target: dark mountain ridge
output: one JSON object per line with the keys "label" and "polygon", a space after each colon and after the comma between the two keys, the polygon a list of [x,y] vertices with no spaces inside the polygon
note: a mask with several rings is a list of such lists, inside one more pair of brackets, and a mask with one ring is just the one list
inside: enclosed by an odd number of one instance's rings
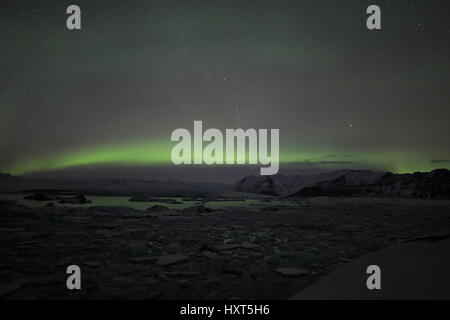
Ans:
{"label": "dark mountain ridge", "polygon": [[339,197],[374,197],[397,198],[430,199],[450,199],[450,171],[446,169],[437,169],[430,172],[419,172],[403,174],[394,174],[390,172],[382,173],[376,173],[369,171],[358,171],[352,170],[335,179],[319,182],[303,188],[289,197],[314,197],[318,196]]}
{"label": "dark mountain ridge", "polygon": [[315,175],[307,175],[309,176],[299,175],[287,176],[280,174],[269,176],[256,176],[254,175],[243,178],[231,186],[234,191],[261,194],[275,196],[287,196],[296,192],[305,187],[321,181],[325,181],[337,178],[348,172],[350,170],[341,170],[328,173],[324,173]]}

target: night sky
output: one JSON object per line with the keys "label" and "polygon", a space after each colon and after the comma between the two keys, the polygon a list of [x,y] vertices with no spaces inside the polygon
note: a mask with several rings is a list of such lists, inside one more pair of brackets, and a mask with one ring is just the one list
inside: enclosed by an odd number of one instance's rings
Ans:
{"label": "night sky", "polygon": [[[0,171],[19,175],[64,176],[134,176],[148,178],[206,179],[224,181],[246,173],[259,173],[259,167],[221,168],[203,166],[174,168],[170,161],[170,133],[177,128],[192,128],[194,120],[203,120],[204,128],[280,128],[281,173],[309,173],[346,168],[384,170],[402,173],[450,167],[450,1],[300,1],[171,1],[72,1],[2,1],[0,13]],[[70,31],[66,28],[66,7],[71,4],[80,5],[82,13],[82,30]],[[366,25],[366,7],[371,4],[380,5],[382,12],[382,30],[367,30]]]}

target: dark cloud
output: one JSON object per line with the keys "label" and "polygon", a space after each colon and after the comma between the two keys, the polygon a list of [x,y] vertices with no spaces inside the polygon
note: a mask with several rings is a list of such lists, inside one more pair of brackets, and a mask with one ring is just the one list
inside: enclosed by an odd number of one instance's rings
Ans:
{"label": "dark cloud", "polygon": [[359,164],[353,161],[299,161],[297,162],[289,162],[289,165],[294,165],[307,167],[311,167],[330,166],[336,166],[349,165],[349,166],[353,165],[357,165]]}
{"label": "dark cloud", "polygon": [[433,164],[448,164],[450,163],[450,159],[446,160],[448,159],[437,159],[435,160],[431,160],[430,163]]}
{"label": "dark cloud", "polygon": [[321,159],[325,159],[342,158],[352,158],[352,155],[346,154],[326,154],[328,155],[324,155]]}

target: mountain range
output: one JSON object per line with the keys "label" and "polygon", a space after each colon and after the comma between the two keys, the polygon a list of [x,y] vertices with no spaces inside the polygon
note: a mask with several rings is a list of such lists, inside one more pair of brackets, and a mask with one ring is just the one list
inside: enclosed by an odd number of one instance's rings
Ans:
{"label": "mountain range", "polygon": [[249,176],[242,179],[233,185],[233,190],[237,191],[285,197],[299,198],[320,196],[337,197],[374,197],[397,198],[436,199],[450,199],[450,171],[446,169],[437,169],[430,172],[419,172],[403,174],[396,174],[389,172],[377,172],[369,170],[344,170],[308,176],[295,175],[289,177],[281,175],[267,176]]}
{"label": "mountain range", "polygon": [[206,197],[222,196],[231,197],[262,197],[266,196],[296,198],[324,196],[331,197],[370,197],[393,198],[438,199],[450,199],[450,171],[446,169],[437,169],[430,172],[419,172],[403,174],[396,174],[389,172],[382,172],[367,170],[343,170],[313,175],[297,175],[287,176],[280,174],[269,176],[247,176],[232,185],[208,182],[199,182],[195,183],[172,180],[164,181],[132,179],[43,179],[18,177],[7,174],[0,174],[0,193],[9,193],[29,191],[71,191],[90,194],[105,195],[126,195],[145,194],[149,196],[154,196],[187,197],[185,196]]}

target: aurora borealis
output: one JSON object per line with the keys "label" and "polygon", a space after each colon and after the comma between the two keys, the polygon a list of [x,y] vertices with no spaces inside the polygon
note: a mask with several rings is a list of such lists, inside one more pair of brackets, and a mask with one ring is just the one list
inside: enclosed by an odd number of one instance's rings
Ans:
{"label": "aurora borealis", "polygon": [[[450,166],[450,107],[450,37],[449,6],[445,1],[420,1],[415,4],[405,1],[381,1],[382,30],[370,31],[365,28],[365,9],[372,1],[166,1],[74,1],[82,10],[82,30],[70,31],[65,27],[67,1],[14,1],[1,3],[0,50],[0,171],[16,175],[59,172],[69,168],[123,165],[141,167],[167,167],[167,178],[178,178],[170,174],[171,131],[177,128],[190,127],[194,120],[203,120],[206,126],[217,128],[280,128],[280,170],[299,173],[347,168],[388,170],[399,173],[430,170]],[[127,172],[118,169],[113,175],[128,176]]]}
{"label": "aurora borealis", "polygon": [[[31,160],[16,164],[15,166],[8,168],[7,172],[18,175],[42,171],[48,171],[86,165],[120,164],[135,165],[147,165],[158,166],[171,165],[170,152],[171,145],[160,142],[149,143],[147,142],[142,142],[126,145],[114,145],[50,155],[50,156]],[[347,168],[353,165],[377,169],[390,170],[394,172],[403,173],[419,170],[426,171],[441,167],[443,164],[439,161],[436,163],[430,163],[427,167],[427,161],[418,155],[412,156],[408,159],[405,159],[403,154],[387,153],[383,154],[379,154],[367,152],[359,152],[357,157],[351,157],[351,162],[348,156],[339,157],[332,155],[327,155],[322,152],[299,153],[293,152],[284,152],[280,154],[280,158],[281,164],[297,166],[308,169],[312,166],[317,166],[325,169],[332,168]]]}

